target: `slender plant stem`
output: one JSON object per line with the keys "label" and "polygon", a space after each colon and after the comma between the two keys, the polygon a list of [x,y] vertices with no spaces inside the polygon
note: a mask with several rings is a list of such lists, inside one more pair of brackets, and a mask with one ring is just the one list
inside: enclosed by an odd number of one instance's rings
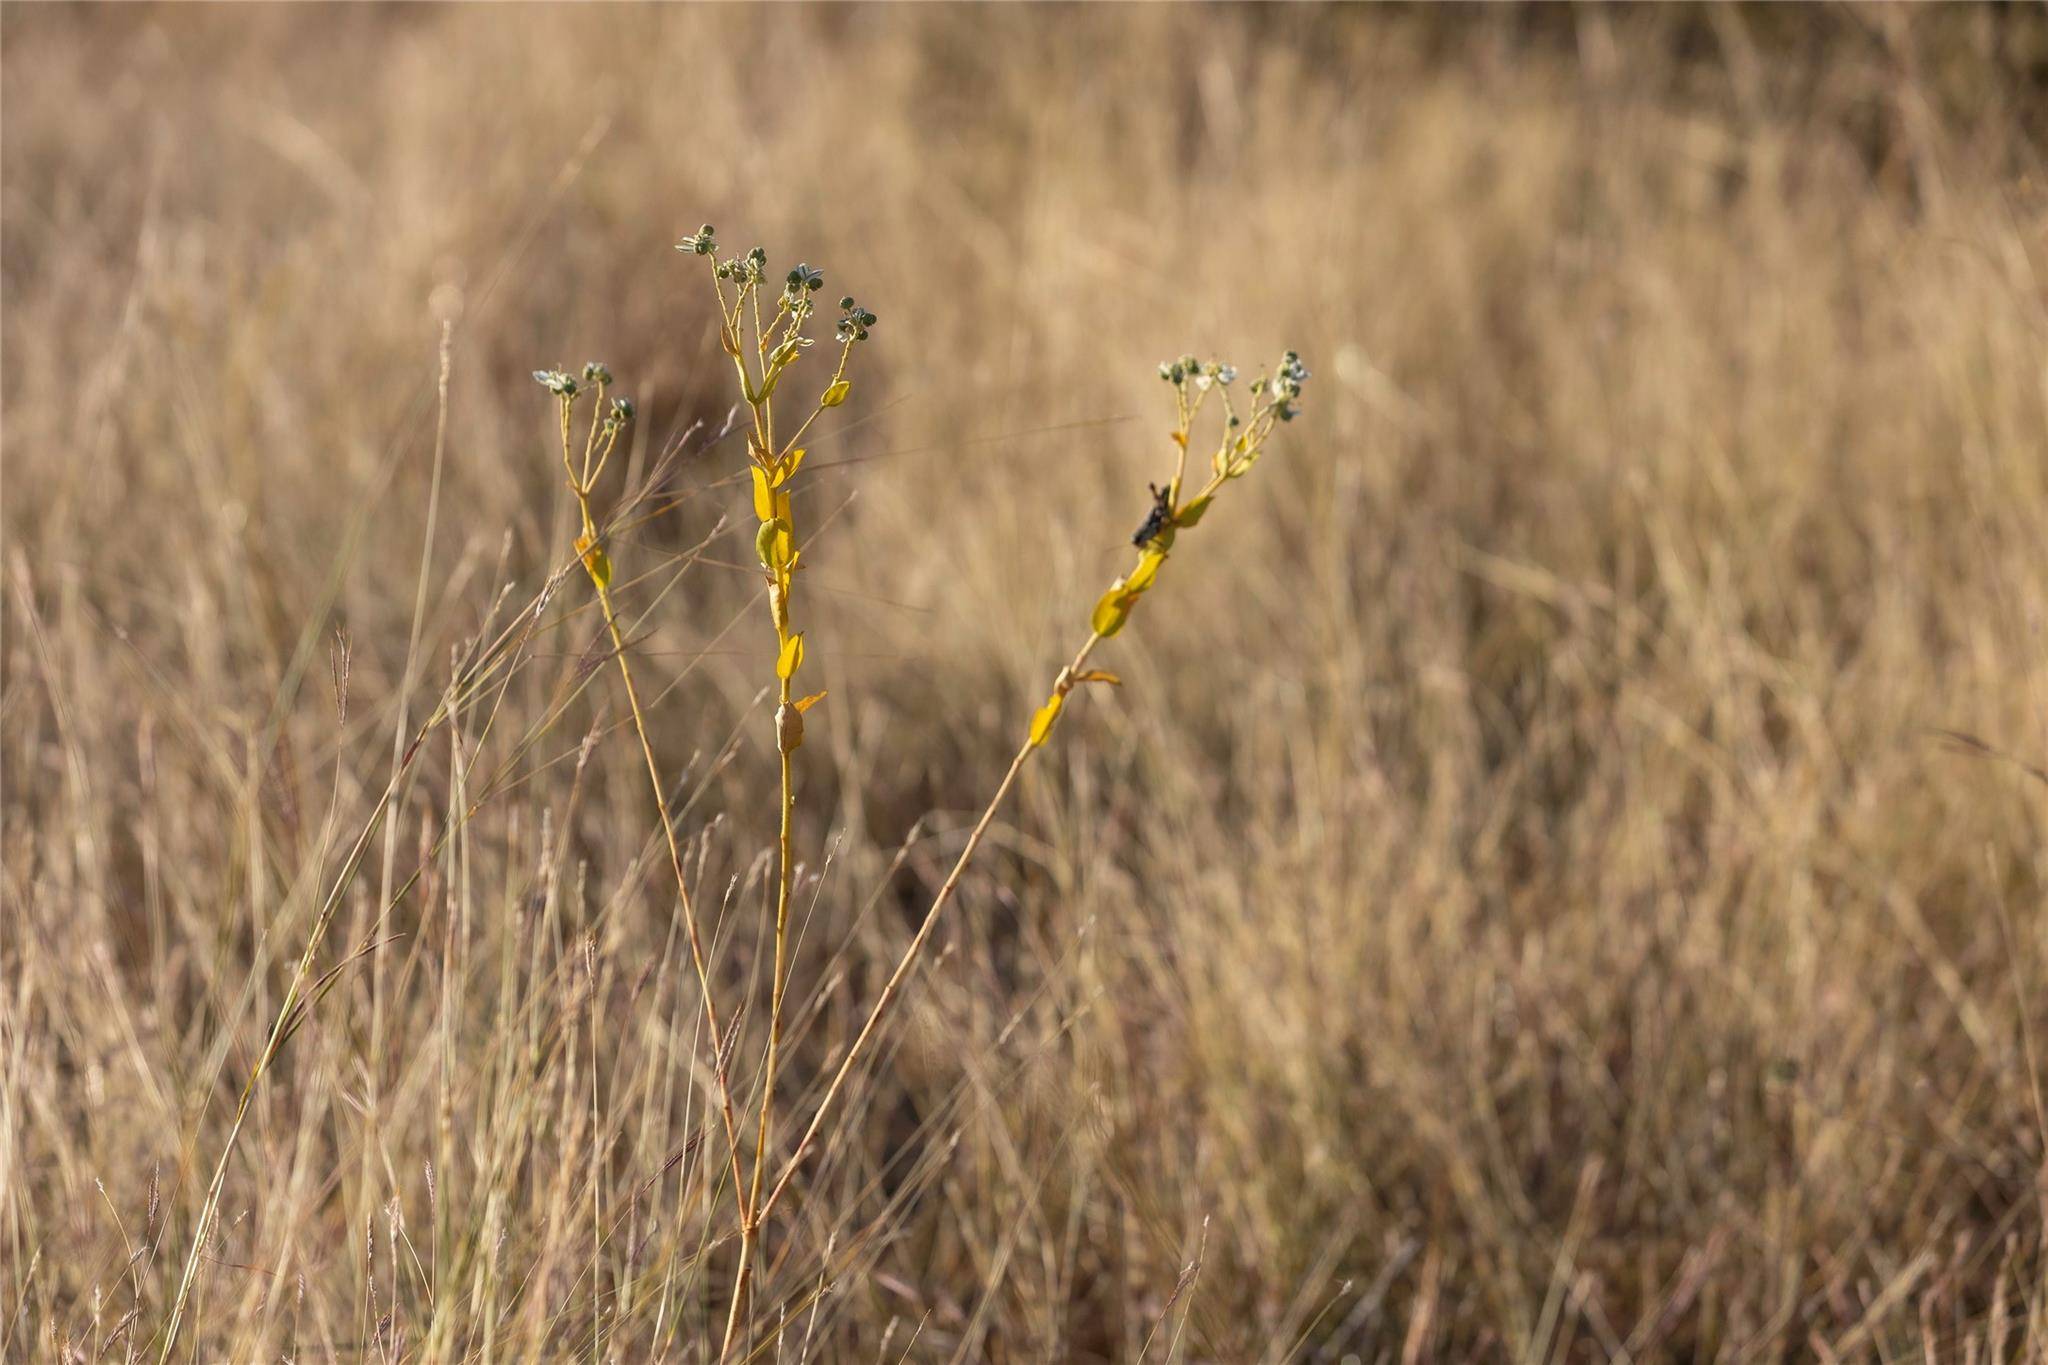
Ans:
{"label": "slender plant stem", "polygon": [[[740,1252],[720,1356],[724,1359],[735,1345],[751,1290],[761,1219],[758,1212],[769,1152],[775,1089],[781,1049],[788,968],[788,917],[793,878],[793,745],[784,741],[783,724],[793,700],[792,678],[780,676],[776,725],[780,780],[778,875],[773,927],[773,964],[770,995],[769,1037],[763,1070],[751,1183],[743,1209]],[[785,640],[793,575],[784,575],[780,608],[770,607],[779,652]],[[773,451],[772,416],[766,399],[754,406],[757,439],[764,454]]]}
{"label": "slender plant stem", "polygon": [[[644,712],[627,656],[626,645],[608,587],[593,580],[647,770],[672,869],[693,964],[698,981],[713,1058],[713,1072],[731,1162],[736,1198],[740,1200],[744,1218],[748,1201],[741,1164],[738,1125],[728,1078],[728,1059],[713,998],[699,927],[688,888],[680,846],[644,718]],[[586,527],[590,524],[587,502],[583,503]]]}
{"label": "slender plant stem", "polygon": [[[606,425],[607,437],[599,442],[599,417],[594,417],[580,472],[572,461],[572,400],[565,396],[561,404],[561,453],[569,487],[577,501],[582,534],[577,546],[597,597],[643,756],[672,871],[713,1054],[713,1074],[730,1161],[735,1194],[743,1222],[748,1218],[750,1201],[741,1160],[739,1126],[729,1083],[729,1056],[718,1019],[697,917],[689,890],[680,844],[645,720],[645,713],[630,665],[625,639],[608,584],[609,572],[600,569],[604,552],[590,503],[590,493],[616,443],[619,427]],[[601,413],[606,385],[600,378],[594,395]]]}
{"label": "slender plant stem", "polygon": [[[1004,776],[972,830],[954,866],[938,890],[919,927],[870,1010],[860,1030],[834,1074],[806,1130],[785,1163],[766,1199],[757,1206],[756,1219],[764,1219],[772,1212],[816,1138],[857,1063],[862,1058],[917,961],[1003,803],[1038,744],[1028,740],[1017,750]],[[1093,632],[1061,675],[1055,689],[1063,694],[1070,689],[1089,656],[1104,637]]]}

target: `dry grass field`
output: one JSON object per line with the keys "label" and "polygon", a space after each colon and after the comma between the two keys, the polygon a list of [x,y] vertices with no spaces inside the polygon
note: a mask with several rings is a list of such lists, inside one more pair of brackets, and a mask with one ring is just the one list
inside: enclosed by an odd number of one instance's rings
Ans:
{"label": "dry grass field", "polygon": [[[790,1010],[769,1168],[786,1159],[1149,507],[1174,458],[1159,360],[1191,350],[1252,369],[1295,346],[1315,373],[1302,414],[1188,539],[1132,626],[1095,654],[1125,685],[1081,690],[1017,786],[761,1240],[731,1359],[847,1361],[2012,1361],[2048,1350],[2048,182],[2048,20],[2039,8],[1523,11],[608,7],[84,9],[8,6],[0,20],[5,552],[0,677],[0,1358],[10,1361],[715,1360],[741,1255],[713,1057],[642,755],[583,573],[542,368],[606,360],[639,406],[599,501],[644,495],[611,543],[617,597],[708,951],[739,1107],[757,1106],[769,1030],[778,807],[775,680],[732,377],[702,264],[672,247],[709,220],[726,248],[809,262],[880,315],[846,403],[819,419],[800,479],[808,686],[828,690],[796,765]],[[282,1010],[290,1033],[235,1114]],[[482,685],[451,682],[508,630]]]}

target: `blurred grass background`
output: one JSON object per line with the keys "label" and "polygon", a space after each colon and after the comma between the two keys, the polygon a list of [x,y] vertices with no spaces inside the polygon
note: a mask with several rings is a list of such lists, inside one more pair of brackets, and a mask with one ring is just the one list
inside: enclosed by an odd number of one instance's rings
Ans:
{"label": "blurred grass background", "polygon": [[[1305,417],[1178,556],[1152,610],[1111,651],[1126,688],[1085,698],[1007,813],[844,1126],[772,1245],[760,1305],[821,1357],[985,1360],[2012,1358],[2041,1344],[2048,851],[2048,194],[2048,24],[2037,7],[1836,9],[7,8],[2,16],[5,900],[0,936],[0,1356],[51,1361],[152,1354],[211,1165],[326,882],[387,778],[408,667],[415,724],[445,683],[451,650],[534,593],[573,529],[532,368],[605,359],[642,407],[633,469],[729,401],[701,271],[669,248],[697,225],[815,266],[882,315],[851,401],[812,449],[811,666],[832,692],[804,751],[801,845],[815,853],[797,985],[816,1000],[788,1074],[797,1112],[850,1032],[1171,463],[1157,360],[1191,349],[1253,367],[1293,345],[1316,371]],[[607,687],[569,698],[591,630],[562,600],[495,726],[435,735],[394,822],[399,903],[380,921],[373,865],[318,963],[371,937],[258,1093],[203,1268],[193,1359],[702,1358],[732,1254],[702,1217],[693,1001],[669,925],[638,761]],[[774,751],[745,523],[688,555],[742,499],[737,448],[692,438],[670,511],[620,547],[671,769],[682,778],[732,991],[755,988]],[[449,361],[446,446],[430,528],[442,327]],[[337,627],[351,648],[345,719],[327,676]]]}

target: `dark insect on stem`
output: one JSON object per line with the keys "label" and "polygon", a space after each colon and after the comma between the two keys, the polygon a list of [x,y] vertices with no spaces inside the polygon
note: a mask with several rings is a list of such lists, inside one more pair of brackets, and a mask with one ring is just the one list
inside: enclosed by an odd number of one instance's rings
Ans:
{"label": "dark insect on stem", "polygon": [[1141,526],[1132,538],[1132,544],[1141,548],[1147,545],[1173,524],[1175,512],[1170,500],[1169,490],[1161,488],[1155,484],[1147,484],[1155,501]]}

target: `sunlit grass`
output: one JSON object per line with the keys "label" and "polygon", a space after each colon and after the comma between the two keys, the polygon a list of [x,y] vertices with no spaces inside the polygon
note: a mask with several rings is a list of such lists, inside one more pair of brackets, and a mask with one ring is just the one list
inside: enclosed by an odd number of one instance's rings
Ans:
{"label": "sunlit grass", "polygon": [[[0,14],[4,480],[0,500],[0,1358],[111,1360],[189,1360],[715,1359],[852,1360],[2018,1359],[2040,1340],[2041,1215],[2048,469],[2033,11],[1084,9],[90,10],[13,7]],[[1307,402],[1248,476],[1212,486],[1263,385],[1205,358],[1293,343],[1315,368]],[[777,347],[786,244],[820,265],[810,337],[755,415]],[[779,254],[735,318],[731,250],[675,253],[703,218],[745,223]],[[576,365],[569,456],[535,363]]]}

